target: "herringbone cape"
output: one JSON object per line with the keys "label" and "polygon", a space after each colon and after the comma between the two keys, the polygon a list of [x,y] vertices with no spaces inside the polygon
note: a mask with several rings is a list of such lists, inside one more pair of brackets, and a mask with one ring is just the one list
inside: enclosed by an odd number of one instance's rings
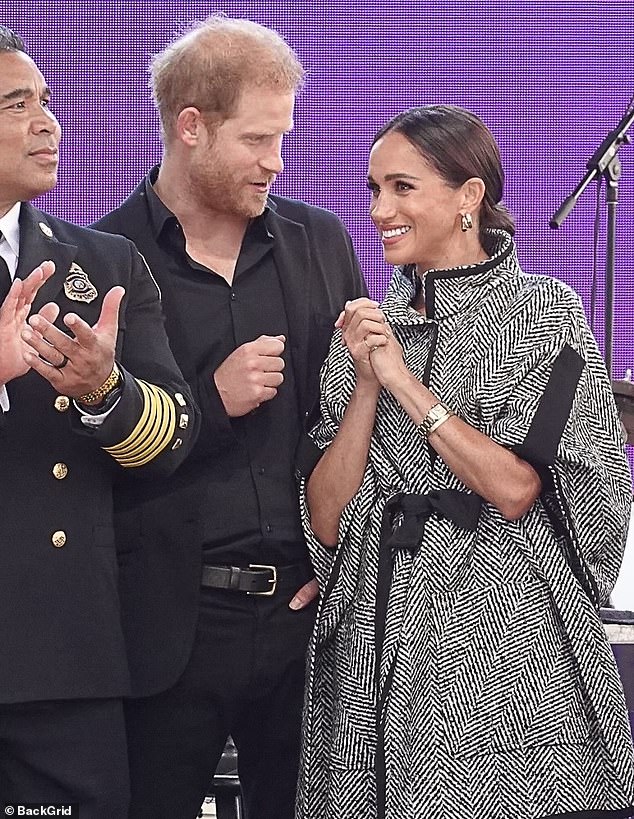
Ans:
{"label": "herringbone cape", "polygon": [[[337,552],[323,548],[312,534],[303,496],[305,525],[323,594],[309,658],[297,819],[465,819],[533,819],[564,812],[621,809],[634,804],[634,757],[621,683],[596,608],[608,598],[622,558],[632,490],[608,376],[577,295],[559,280],[521,272],[510,235],[491,233],[493,260],[477,266],[427,273],[425,281],[426,317],[411,308],[416,280],[408,269],[396,269],[382,308],[403,350],[408,368],[465,421],[533,463],[543,477],[544,492],[526,516],[510,523],[492,505],[482,502],[475,531],[467,531],[442,514],[429,516],[416,549],[394,551],[379,682],[382,706],[377,713],[375,610],[381,517],[386,501],[401,492],[426,496],[447,489],[469,492],[427,444],[409,417],[385,389],[381,393],[368,463],[361,487],[342,514]],[[322,418],[312,436],[325,449],[335,436],[355,383],[353,363],[337,332],[322,373]],[[377,776],[386,784],[377,804]]]}

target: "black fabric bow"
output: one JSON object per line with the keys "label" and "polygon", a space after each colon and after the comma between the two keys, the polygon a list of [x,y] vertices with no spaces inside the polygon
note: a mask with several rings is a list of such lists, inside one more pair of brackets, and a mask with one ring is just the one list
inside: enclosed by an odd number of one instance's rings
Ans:
{"label": "black fabric bow", "polygon": [[[474,531],[477,525],[482,499],[476,494],[450,489],[433,491],[424,495],[399,493],[387,502],[383,514],[381,536],[381,548],[406,549],[412,551],[416,549],[422,539],[425,523],[435,512],[439,517],[451,520],[458,526],[468,531]],[[402,520],[392,532],[394,518],[398,512],[402,513]]]}

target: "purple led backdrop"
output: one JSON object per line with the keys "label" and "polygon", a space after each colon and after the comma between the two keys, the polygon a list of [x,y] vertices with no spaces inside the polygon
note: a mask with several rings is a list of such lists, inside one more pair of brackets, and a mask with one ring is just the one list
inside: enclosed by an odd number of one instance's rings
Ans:
{"label": "purple led backdrop", "polygon": [[[559,232],[548,229],[548,218],[584,174],[586,160],[621,117],[634,90],[634,1],[622,0],[596,2],[496,0],[403,0],[396,4],[345,0],[204,2],[96,0],[92,2],[0,2],[0,19],[21,34],[54,90],[54,108],[64,129],[60,186],[41,203],[56,214],[81,223],[88,223],[119,203],[161,154],[157,123],[148,94],[146,71],[149,57],[190,21],[216,11],[247,17],[277,29],[297,51],[310,76],[296,109],[296,130],[286,141],[286,166],[275,191],[335,210],[349,227],[373,296],[381,296],[390,275],[367,215],[366,162],[372,135],[388,118],[405,107],[432,102],[455,103],[471,109],[483,118],[499,140],[507,175],[506,202],[517,218],[520,259],[527,270],[558,276],[577,290],[589,309],[592,274],[592,228],[595,206],[595,185],[588,188]],[[634,310],[631,303],[634,286],[634,148],[624,146],[617,234],[613,371],[615,378],[634,365]],[[604,232],[599,250],[599,285],[596,336],[603,339]]]}

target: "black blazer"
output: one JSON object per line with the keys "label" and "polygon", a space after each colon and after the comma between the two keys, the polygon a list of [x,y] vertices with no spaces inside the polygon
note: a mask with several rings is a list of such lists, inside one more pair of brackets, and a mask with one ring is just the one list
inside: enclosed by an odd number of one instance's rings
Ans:
{"label": "black blazer", "polygon": [[[131,242],[69,224],[23,204],[20,219],[20,255],[17,275],[23,277],[44,260],[55,261],[56,272],[38,294],[34,310],[51,300],[60,305],[59,327],[65,313],[75,312],[92,325],[97,321],[104,294],[114,285],[123,285],[127,292],[121,305],[116,357],[125,376],[121,399],[97,431],[85,428],[73,403],[59,396],[46,380],[33,371],[7,384],[11,409],[2,414],[0,436],[2,510],[0,524],[0,703],[73,698],[121,696],[129,690],[129,678],[120,620],[111,490],[116,479],[167,476],[187,456],[198,430],[198,412],[167,343],[156,285]],[[162,388],[167,417],[173,420],[163,432],[154,428],[145,440],[138,425],[144,411],[157,409],[145,401],[144,392],[135,376]],[[132,449],[139,444],[149,459],[146,465],[123,469],[102,447],[112,447],[127,440]],[[88,302],[75,299],[83,280],[94,287],[97,296]],[[160,441],[162,449],[154,454],[144,448]]]}
{"label": "black blazer", "polygon": [[[170,345],[202,411],[202,430],[193,453],[172,482],[155,483],[150,487],[127,487],[119,496],[117,523],[124,630],[128,645],[133,694],[142,697],[169,688],[181,675],[191,651],[197,619],[201,569],[202,519],[205,514],[221,514],[221,510],[203,508],[206,459],[218,457],[234,440],[232,429],[216,390],[211,371],[197,374],[188,355],[184,325],[188,318],[176,304],[176,292],[167,272],[167,257],[154,240],[144,181],[119,208],[102,219],[94,227],[130,237],[145,257],[160,285]],[[340,220],[331,212],[285,198],[271,197],[272,214],[267,224],[275,238],[273,255],[279,272],[289,326],[288,339],[297,385],[298,402],[306,429],[310,427],[318,412],[319,373],[332,336],[334,322],[346,300],[368,295],[349,236]]]}

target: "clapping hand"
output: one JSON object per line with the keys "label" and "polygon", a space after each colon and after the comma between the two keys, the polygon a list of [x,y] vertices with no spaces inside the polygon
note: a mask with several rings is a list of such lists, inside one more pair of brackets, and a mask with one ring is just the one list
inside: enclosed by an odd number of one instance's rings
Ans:
{"label": "clapping hand", "polygon": [[[98,321],[92,327],[74,313],[64,315],[63,322],[71,332],[72,336],[54,326],[53,322],[57,316],[59,308],[55,305],[47,304],[37,314],[30,317],[27,327],[22,332],[22,339],[31,348],[25,355],[28,364],[48,381],[60,393],[76,398],[100,387],[107,379],[113,368],[118,327],[119,308],[125,292],[123,287],[117,286],[109,290],[104,297]],[[54,308],[58,311],[51,317]]]}
{"label": "clapping hand", "polygon": [[[31,272],[27,278],[23,280],[16,278],[0,308],[0,385],[6,384],[12,380],[27,373],[30,367],[25,358],[27,346],[21,337],[34,300],[40,288],[55,272],[55,264],[50,261],[45,261]],[[41,311],[49,321],[55,321],[58,311],[57,305],[48,305]]]}

